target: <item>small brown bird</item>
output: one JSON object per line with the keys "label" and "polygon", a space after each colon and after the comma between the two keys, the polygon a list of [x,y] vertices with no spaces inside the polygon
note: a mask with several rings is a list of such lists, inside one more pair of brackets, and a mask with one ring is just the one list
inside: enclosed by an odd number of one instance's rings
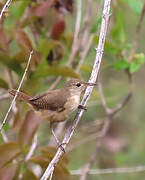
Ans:
{"label": "small brown bird", "polygon": [[[85,107],[81,107],[83,106],[79,105],[81,96],[85,90],[87,86],[93,86],[97,84],[93,83],[88,83],[82,80],[77,79],[73,79],[68,81],[67,81],[65,85],[62,88],[54,90],[49,90],[39,95],[37,95],[33,97],[31,97],[22,92],[18,92],[17,97],[20,100],[22,100],[31,105],[32,105],[35,110],[41,112],[43,117],[47,118],[47,119],[50,123],[50,128],[51,126],[52,133],[54,136],[58,145],[60,146],[60,143],[54,133],[52,125],[56,122],[61,122],[69,118],[70,114],[75,110],[78,108],[82,108],[85,109]],[[14,97],[17,91],[13,89],[8,92]]]}

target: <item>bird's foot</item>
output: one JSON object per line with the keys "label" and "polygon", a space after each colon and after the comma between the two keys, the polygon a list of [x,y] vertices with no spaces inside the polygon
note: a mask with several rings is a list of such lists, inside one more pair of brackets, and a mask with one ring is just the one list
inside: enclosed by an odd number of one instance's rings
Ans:
{"label": "bird's foot", "polygon": [[87,111],[87,107],[82,105],[80,105],[79,104],[78,109],[83,109],[83,110]]}

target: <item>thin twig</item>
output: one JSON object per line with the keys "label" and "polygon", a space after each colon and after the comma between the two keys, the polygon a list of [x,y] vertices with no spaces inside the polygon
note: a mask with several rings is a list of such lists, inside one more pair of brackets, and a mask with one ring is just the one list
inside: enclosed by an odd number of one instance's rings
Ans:
{"label": "thin twig", "polygon": [[[70,68],[71,67],[77,51],[78,51],[79,37],[78,38],[80,29],[81,22],[82,6],[82,0],[78,0],[77,3],[77,10],[76,21],[75,28],[74,37],[72,45],[72,48],[67,64]],[[66,122],[64,122],[62,126],[62,124],[58,124],[56,130],[55,134],[59,136],[59,133],[60,135],[62,131],[60,130],[63,130],[63,126],[64,127]],[[62,76],[59,76],[50,87],[49,90],[52,89],[54,89],[60,81],[62,78]],[[53,143],[54,141],[54,137],[53,135],[50,139],[49,145],[51,144],[55,144]]]}
{"label": "thin twig", "polygon": [[1,131],[6,122],[6,121],[11,110],[14,104],[17,97],[18,93],[19,92],[23,82],[28,69],[31,59],[33,53],[33,49],[30,53],[29,57],[28,62],[23,75],[18,88],[16,93],[13,99],[9,108],[3,121],[0,127],[0,131]]}
{"label": "thin twig", "polygon": [[78,73],[79,73],[82,65],[85,59],[85,58],[87,55],[89,51],[92,44],[94,35],[91,35],[86,46],[85,45],[84,51],[81,52],[80,56],[80,60],[77,66],[76,71]]}
{"label": "thin twig", "polygon": [[[130,99],[132,95],[133,87],[132,78],[131,74],[128,74],[130,86],[130,91],[127,96],[126,96],[122,102],[117,105],[116,106],[116,107],[111,109],[109,108],[108,108],[105,97],[103,92],[102,83],[100,82],[98,83],[98,87],[103,106],[106,112],[106,120],[104,122],[104,126],[101,132],[98,134],[97,139],[97,144],[99,144],[98,147],[97,145],[93,154],[92,154],[88,163],[82,171],[81,174],[81,180],[85,180],[93,163],[95,159],[96,158],[92,159],[92,157],[96,157],[96,153],[97,151],[100,144],[101,140],[106,134],[107,133],[110,126],[110,123],[113,118],[114,115],[119,111],[127,104]],[[145,12],[145,3],[144,5],[139,22],[137,26],[135,37],[133,42],[133,46],[131,50],[129,58],[130,58],[131,61],[136,50],[136,42],[138,38],[141,27],[142,22]],[[99,137],[99,141],[98,139]]]}
{"label": "thin twig", "polygon": [[[98,174],[106,174],[121,173],[130,173],[141,172],[145,171],[145,166],[135,166],[137,167],[132,167],[128,168],[130,167],[122,168],[116,168],[100,169],[90,169],[88,173],[91,174],[97,175]],[[73,175],[80,175],[82,174],[82,170],[72,170],[69,172]]]}
{"label": "thin twig", "polygon": [[1,132],[3,141],[6,143],[8,142],[8,138],[4,130],[2,128]]}
{"label": "thin twig", "polygon": [[90,29],[91,22],[90,24],[91,20],[90,21],[92,10],[91,12],[92,6],[91,8],[92,3],[91,1],[93,0],[86,0],[85,3],[85,7],[84,18],[84,22],[81,34],[82,34],[81,39],[80,46],[81,50],[83,50],[87,43]]}
{"label": "thin twig", "polygon": [[87,164],[82,172],[82,174],[80,180],[85,180],[88,173],[88,170],[90,170],[91,166],[93,163],[95,161],[98,149],[98,145],[96,142],[96,147],[94,152],[92,154],[89,160],[88,164]]}
{"label": "thin twig", "polygon": [[55,88],[62,78],[60,75],[53,83],[49,88],[49,90],[51,90]]}
{"label": "thin twig", "polygon": [[[76,54],[77,49],[78,50],[77,46],[78,42],[78,37],[80,29],[81,18],[82,0],[78,0],[77,3],[78,3],[77,6],[77,12],[76,19],[75,30],[73,42],[72,46],[72,50],[68,60],[67,64],[70,68],[72,65],[72,63]],[[55,88],[62,78],[62,76],[59,76],[55,81],[50,87],[49,89],[53,89]]]}
{"label": "thin twig", "polygon": [[82,172],[81,180],[85,180],[93,163],[95,159],[95,158],[92,161],[92,157],[97,157],[95,153],[99,150],[98,149],[101,144],[102,138],[104,138],[104,137],[107,133],[110,126],[110,122],[112,121],[114,115],[124,107],[128,102],[132,95],[133,94],[130,92],[121,103],[119,103],[116,107],[111,109],[109,108],[108,108],[105,97],[103,91],[102,84],[100,79],[99,77],[98,87],[102,103],[104,108],[106,112],[106,117],[104,121],[104,125],[102,129],[98,134],[97,132],[97,139],[96,146],[95,150],[91,156],[89,161],[88,164],[87,164]]}
{"label": "thin twig", "polygon": [[33,154],[37,146],[37,139],[38,135],[37,132],[34,136],[32,144],[27,155],[26,154],[25,162],[29,160]]}
{"label": "thin twig", "polygon": [[9,7],[12,1],[13,0],[8,0],[5,4],[1,11],[0,15],[0,19],[1,19],[3,15]]}
{"label": "thin twig", "polygon": [[[96,56],[93,68],[89,82],[94,83],[95,83],[97,78],[101,63],[103,53],[104,49],[104,46],[106,35],[108,25],[110,6],[111,0],[105,0],[104,5],[102,20],[101,28],[100,33],[98,47],[96,52]],[[74,131],[82,116],[84,111],[83,109],[79,109],[72,124],[69,128],[66,134],[62,143],[66,143],[63,146],[64,150],[66,149],[66,145],[70,140],[74,132]],[[46,170],[41,178],[41,180],[47,180],[50,176],[55,166],[58,162],[64,153],[59,147],[54,157],[48,166]],[[86,106],[88,100],[92,92],[93,88],[94,87],[88,87],[85,93],[81,104],[84,106]]]}
{"label": "thin twig", "polygon": [[77,9],[76,22],[74,36],[74,38],[72,46],[72,50],[67,64],[68,66],[72,66],[72,63],[76,54],[78,50],[79,44],[79,40],[78,38],[81,24],[81,20],[82,8],[82,0],[78,0],[77,3],[78,3],[77,5]]}

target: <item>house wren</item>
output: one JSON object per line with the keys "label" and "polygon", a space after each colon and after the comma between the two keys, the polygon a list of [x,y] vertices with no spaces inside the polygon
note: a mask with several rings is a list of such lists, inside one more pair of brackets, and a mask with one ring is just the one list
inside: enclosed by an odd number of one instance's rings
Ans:
{"label": "house wren", "polygon": [[[33,107],[36,111],[40,111],[45,118],[50,122],[52,132],[58,144],[60,144],[54,133],[52,126],[53,123],[57,122],[61,122],[69,118],[70,114],[79,107],[80,108],[85,108],[78,104],[80,103],[80,98],[82,94],[85,90],[88,85],[90,86],[94,86],[96,84],[94,83],[88,83],[82,80],[77,79],[73,79],[68,81],[67,81],[65,85],[62,88],[54,90],[49,90],[39,95],[32,97],[29,96],[24,93],[20,92],[18,92],[17,97],[20,100],[22,100],[29,104],[33,106]],[[17,91],[12,89],[8,92],[14,97]]]}

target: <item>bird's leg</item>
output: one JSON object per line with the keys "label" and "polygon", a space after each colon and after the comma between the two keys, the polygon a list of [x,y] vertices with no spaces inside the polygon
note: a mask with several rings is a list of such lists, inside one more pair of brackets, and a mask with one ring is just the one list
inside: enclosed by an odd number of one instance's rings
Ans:
{"label": "bird's leg", "polygon": [[56,136],[53,128],[53,123],[50,122],[50,127],[52,134],[53,135],[58,146],[65,154],[65,151],[63,147],[63,145],[66,145],[66,143],[61,143]]}

